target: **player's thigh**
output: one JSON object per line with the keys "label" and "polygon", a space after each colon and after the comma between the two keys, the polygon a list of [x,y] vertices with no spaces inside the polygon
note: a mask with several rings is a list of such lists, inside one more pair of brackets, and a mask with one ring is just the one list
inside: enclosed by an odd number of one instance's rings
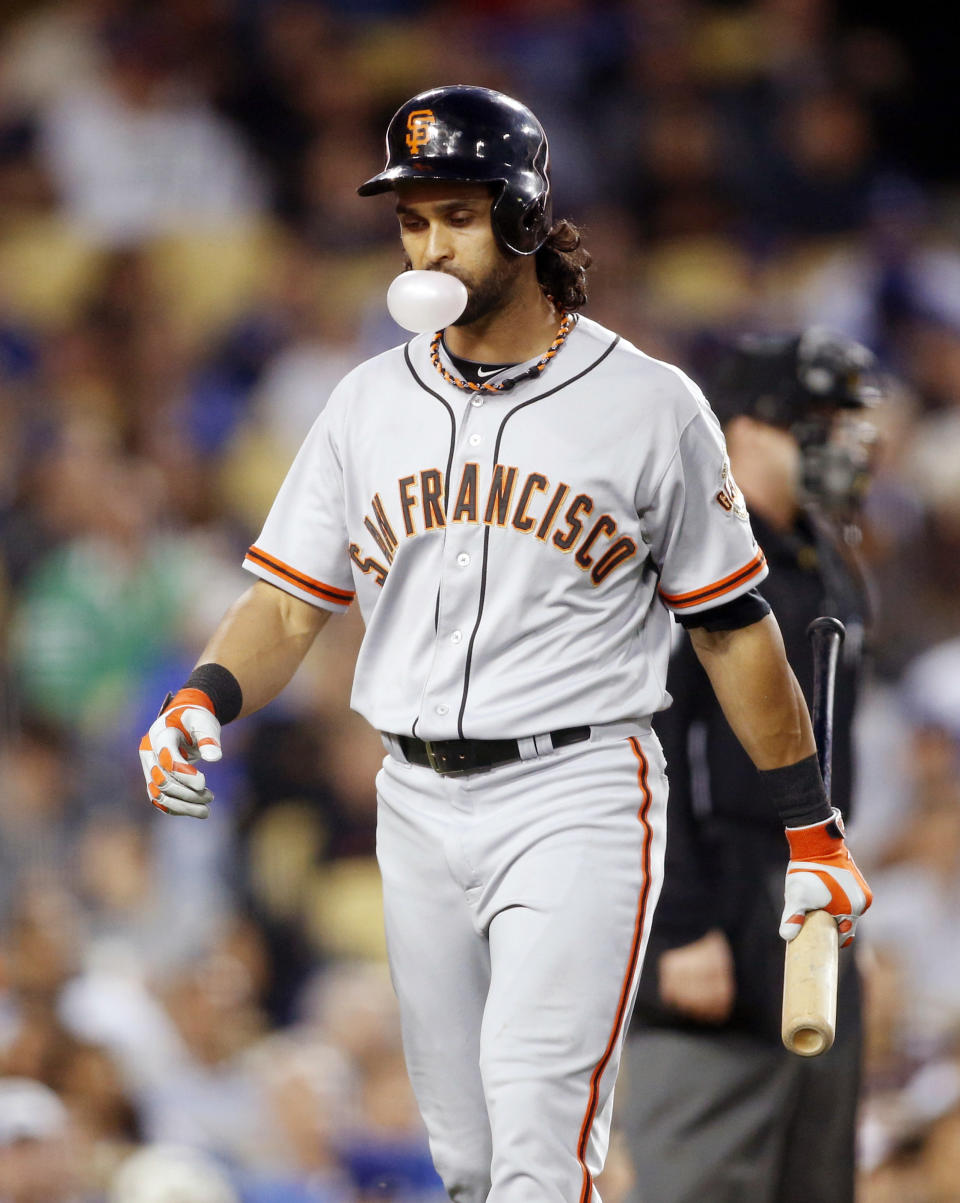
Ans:
{"label": "player's thigh", "polygon": [[435,1161],[444,1178],[452,1164],[470,1163],[489,1173],[489,1129],[479,1070],[479,1033],[489,979],[488,945],[483,935],[478,932],[460,884],[451,872],[447,857],[449,830],[445,785],[440,779],[397,764],[379,774],[377,849],[383,884],[384,918],[391,975],[399,1002],[405,1058],[410,1079],[429,1134]]}
{"label": "player's thigh", "polygon": [[615,1077],[624,1027],[629,1018],[643,950],[662,874],[664,782],[658,745],[637,739],[617,741],[568,760],[561,769],[526,783],[523,796],[532,835],[524,849],[511,857],[496,890],[497,908],[489,924],[491,983],[483,1022],[482,1069],[496,1145],[497,1129],[518,1130],[533,1122],[572,1149],[605,1109]]}
{"label": "player's thigh", "polygon": [[780,1203],[777,1190],[786,1132],[786,1120],[795,1091],[795,1074],[782,1049],[742,1034],[642,1028],[627,1039],[616,1121],[634,1164],[635,1187],[627,1203]]}
{"label": "player's thigh", "polygon": [[521,1061],[531,1056],[538,1067],[544,1063],[543,1050],[556,1047],[562,1034],[570,1044],[572,1023],[579,1020],[577,1038],[587,1045],[586,1027],[609,1033],[610,1024],[632,999],[633,985],[662,877],[664,782],[657,758],[659,753],[635,738],[601,746],[517,783],[518,809],[524,815],[483,854],[483,862],[502,861],[481,911],[488,923],[492,978],[484,1025],[485,1035]]}

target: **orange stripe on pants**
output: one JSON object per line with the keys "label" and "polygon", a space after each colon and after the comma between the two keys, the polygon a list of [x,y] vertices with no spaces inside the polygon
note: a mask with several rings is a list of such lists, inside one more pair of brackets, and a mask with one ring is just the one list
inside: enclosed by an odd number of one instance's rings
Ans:
{"label": "orange stripe on pants", "polygon": [[588,1203],[593,1190],[593,1180],[586,1163],[586,1151],[591,1129],[595,1119],[599,1100],[599,1089],[601,1078],[611,1059],[625,1020],[643,937],[645,916],[650,885],[650,857],[652,833],[647,818],[651,797],[647,783],[648,763],[638,739],[632,736],[629,741],[639,763],[638,782],[643,799],[637,816],[644,829],[643,858],[643,884],[639,898],[632,942],[626,970],[622,983],[613,1026],[606,1048],[591,1077],[590,1095],[579,1136],[577,1154],[583,1173],[583,1185],[579,1203]]}

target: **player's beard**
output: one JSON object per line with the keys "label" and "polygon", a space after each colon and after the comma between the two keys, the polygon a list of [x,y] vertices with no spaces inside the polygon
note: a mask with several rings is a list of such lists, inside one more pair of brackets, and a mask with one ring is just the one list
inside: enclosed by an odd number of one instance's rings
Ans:
{"label": "player's beard", "polygon": [[[460,327],[470,325],[503,307],[511,298],[522,267],[522,260],[520,256],[504,254],[500,252],[499,256],[485,275],[480,277],[456,270],[433,268],[427,270],[445,271],[460,280],[468,290],[468,302],[463,312],[451,325]],[[408,270],[412,268],[409,258],[404,258]]]}
{"label": "player's beard", "polygon": [[460,273],[455,273],[468,290],[468,301],[463,313],[451,324],[455,326],[466,326],[482,319],[502,308],[512,297],[521,270],[522,260],[517,256],[501,256],[483,277],[470,277]]}

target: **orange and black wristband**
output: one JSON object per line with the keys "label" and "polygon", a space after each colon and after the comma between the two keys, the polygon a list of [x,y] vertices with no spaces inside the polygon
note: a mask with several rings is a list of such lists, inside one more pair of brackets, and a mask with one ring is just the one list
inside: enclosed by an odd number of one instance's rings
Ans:
{"label": "orange and black wristband", "polygon": [[192,672],[182,688],[199,690],[209,698],[214,715],[223,726],[238,716],[242,708],[243,700],[242,691],[238,681],[230,671],[220,664],[211,662],[198,665]]}
{"label": "orange and black wristband", "polygon": [[826,821],[833,817],[833,810],[827,798],[816,753],[794,764],[776,769],[759,771],[767,794],[779,815],[784,827],[803,827]]}

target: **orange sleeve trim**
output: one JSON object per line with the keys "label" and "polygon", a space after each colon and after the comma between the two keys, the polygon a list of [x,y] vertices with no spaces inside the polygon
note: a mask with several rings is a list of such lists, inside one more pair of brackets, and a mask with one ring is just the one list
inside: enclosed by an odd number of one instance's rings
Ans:
{"label": "orange sleeve trim", "polygon": [[745,583],[761,572],[767,566],[764,554],[759,548],[757,554],[746,564],[728,576],[709,585],[687,593],[671,595],[659,589],[661,598],[672,608],[681,609],[699,605],[715,599]]}
{"label": "orange sleeve trim", "polygon": [[354,600],[355,592],[338,588],[309,577],[281,561],[267,554],[254,546],[249,549],[246,558],[289,583],[315,596],[340,605],[347,606]]}
{"label": "orange sleeve trim", "polygon": [[638,779],[642,800],[637,817],[644,830],[643,853],[643,883],[638,901],[631,947],[619,997],[613,1025],[606,1048],[591,1077],[589,1101],[580,1129],[577,1151],[583,1177],[583,1184],[578,1203],[589,1203],[594,1194],[593,1177],[586,1163],[587,1147],[599,1104],[600,1082],[620,1038],[626,1019],[643,939],[651,880],[651,853],[652,833],[648,816],[652,800],[648,782],[648,763],[639,740],[633,737],[628,741],[638,762]]}

